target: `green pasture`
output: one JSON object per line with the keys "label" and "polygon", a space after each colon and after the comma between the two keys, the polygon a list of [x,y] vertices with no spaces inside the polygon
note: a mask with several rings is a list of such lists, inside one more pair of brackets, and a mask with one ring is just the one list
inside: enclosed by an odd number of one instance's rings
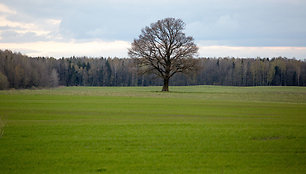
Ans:
{"label": "green pasture", "polygon": [[211,86],[191,86],[187,87],[170,87],[170,93],[159,92],[162,87],[63,87],[51,89],[21,90],[14,90],[0,91],[0,173],[51,173],[166,173],[235,173],[306,173],[306,87],[233,87]]}

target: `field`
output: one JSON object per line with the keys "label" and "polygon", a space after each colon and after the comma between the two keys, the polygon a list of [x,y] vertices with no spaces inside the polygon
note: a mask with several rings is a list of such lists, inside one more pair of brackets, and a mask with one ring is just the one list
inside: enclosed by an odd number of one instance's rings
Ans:
{"label": "field", "polygon": [[121,173],[242,173],[306,173],[306,87],[232,87],[210,86],[191,86],[189,87],[170,87],[171,92],[167,93],[158,92],[162,87],[64,87],[49,89],[0,91],[0,173]]}

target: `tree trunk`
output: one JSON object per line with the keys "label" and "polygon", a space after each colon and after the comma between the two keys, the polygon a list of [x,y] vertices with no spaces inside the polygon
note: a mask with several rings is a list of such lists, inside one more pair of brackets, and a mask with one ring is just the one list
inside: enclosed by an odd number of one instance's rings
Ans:
{"label": "tree trunk", "polygon": [[170,91],[168,90],[169,82],[169,78],[164,78],[164,82],[162,90],[164,93],[164,91],[166,92]]}

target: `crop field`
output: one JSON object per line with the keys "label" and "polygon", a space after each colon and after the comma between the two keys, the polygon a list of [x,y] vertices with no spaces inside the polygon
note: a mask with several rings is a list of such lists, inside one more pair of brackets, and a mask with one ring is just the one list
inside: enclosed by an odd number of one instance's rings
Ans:
{"label": "crop field", "polygon": [[53,173],[175,173],[287,173],[306,173],[306,87],[239,87],[205,86],[189,86],[187,87],[170,87],[170,93],[159,92],[162,87],[63,87],[51,89],[19,90],[0,91],[0,173]]}

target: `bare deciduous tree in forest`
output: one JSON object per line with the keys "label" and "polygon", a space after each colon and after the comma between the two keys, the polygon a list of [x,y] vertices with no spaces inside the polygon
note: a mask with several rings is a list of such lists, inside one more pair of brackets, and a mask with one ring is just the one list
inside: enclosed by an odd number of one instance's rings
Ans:
{"label": "bare deciduous tree in forest", "polygon": [[[155,74],[146,74],[138,75],[140,66],[134,66],[134,59],[102,58],[87,58],[83,57],[75,58],[76,57],[58,59],[39,57],[30,57],[7,50],[3,51],[0,48],[0,89],[17,88],[15,89],[38,87],[54,87],[58,85],[67,86],[154,86],[162,84],[151,77]],[[190,59],[197,62],[196,72],[192,70],[190,78],[182,74],[178,74],[172,77],[171,81],[173,85],[223,85],[246,86],[264,86],[268,85],[277,86],[306,86],[306,61],[301,60],[289,59],[281,57],[269,59],[267,58],[249,58],[245,59],[225,57],[226,58],[204,58]],[[141,61],[144,59],[136,59]]]}
{"label": "bare deciduous tree in forest", "polygon": [[166,19],[159,20],[155,23],[152,23],[149,28],[148,26],[143,29],[141,34],[138,39],[135,39],[131,46],[128,53],[131,58],[136,58],[137,62],[139,66],[144,68],[146,72],[154,73],[156,75],[162,78],[164,82],[163,85],[162,91],[168,91],[169,79],[175,74],[179,72],[186,72],[194,70],[197,62],[193,57],[197,54],[198,48],[193,41],[194,39],[189,36],[187,37],[183,32],[185,25],[183,21],[179,19],[171,18],[164,18]]}

